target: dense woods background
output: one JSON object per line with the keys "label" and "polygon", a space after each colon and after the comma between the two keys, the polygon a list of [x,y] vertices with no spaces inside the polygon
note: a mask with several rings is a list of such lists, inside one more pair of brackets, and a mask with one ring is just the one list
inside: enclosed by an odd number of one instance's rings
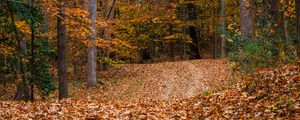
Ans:
{"label": "dense woods background", "polygon": [[[69,97],[69,84],[81,83],[86,87],[91,89],[95,87],[103,86],[104,76],[98,72],[109,70],[120,64],[147,64],[177,61],[207,59],[221,59],[225,61],[230,61],[228,65],[231,71],[238,72],[238,75],[246,75],[264,68],[276,67],[288,64],[298,64],[300,52],[300,0],[56,0],[1,0],[0,5],[0,64],[1,100],[12,100],[23,101],[46,100],[57,96],[60,100]],[[290,68],[295,71],[296,78],[290,78],[299,80],[299,66]],[[251,94],[252,88],[247,85],[247,89]],[[210,62],[207,67],[212,67]],[[54,91],[58,91],[58,97]]]}

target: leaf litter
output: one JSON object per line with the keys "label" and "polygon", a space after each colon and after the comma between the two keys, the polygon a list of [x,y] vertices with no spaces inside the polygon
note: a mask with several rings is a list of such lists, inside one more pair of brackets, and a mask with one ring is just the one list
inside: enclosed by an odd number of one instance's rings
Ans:
{"label": "leaf litter", "polygon": [[[231,73],[227,63],[223,60],[202,60],[198,61],[190,61],[171,63],[173,62],[166,63],[139,65],[123,65],[100,74],[112,81],[115,80],[109,85],[105,84],[103,88],[96,88],[88,90],[80,89],[75,93],[79,96],[59,101],[52,99],[44,101],[28,102],[0,101],[0,119],[113,119],[149,119],[153,120],[166,119],[204,119],[208,120],[213,119],[300,119],[300,67],[296,65],[288,65],[272,69],[262,69],[258,70],[253,74],[246,76],[226,89],[225,89],[206,95],[200,94],[204,87],[214,87],[215,84],[222,84],[230,79]],[[88,92],[90,97],[86,97]],[[108,77],[114,74],[114,76]]]}

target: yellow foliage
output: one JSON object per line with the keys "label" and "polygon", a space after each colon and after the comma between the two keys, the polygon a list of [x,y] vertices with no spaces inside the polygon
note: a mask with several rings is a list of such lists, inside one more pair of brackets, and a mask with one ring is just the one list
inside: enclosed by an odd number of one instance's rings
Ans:
{"label": "yellow foliage", "polygon": [[122,46],[130,49],[131,49],[135,47],[119,39],[116,38],[112,40],[112,44],[115,45],[122,47]]}
{"label": "yellow foliage", "polygon": [[12,55],[15,50],[15,48],[13,47],[11,47],[5,44],[1,43],[0,44],[0,53],[6,55]]}
{"label": "yellow foliage", "polygon": [[100,48],[109,48],[110,45],[108,41],[104,39],[98,38],[95,42],[96,46]]}
{"label": "yellow foliage", "polygon": [[25,21],[16,21],[15,24],[19,31],[24,34],[26,35],[30,35],[31,33],[30,26],[28,24],[27,25]]}

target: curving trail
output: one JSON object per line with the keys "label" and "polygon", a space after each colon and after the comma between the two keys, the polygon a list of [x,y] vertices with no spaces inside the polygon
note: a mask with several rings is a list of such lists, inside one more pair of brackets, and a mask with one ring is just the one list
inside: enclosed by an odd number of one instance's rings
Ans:
{"label": "curving trail", "polygon": [[224,83],[231,76],[230,71],[227,62],[224,60],[193,60],[189,61],[169,62],[151,64],[127,64],[116,67],[104,72],[99,73],[108,81],[110,81],[110,85],[105,86],[104,91],[105,98],[113,100],[127,100],[150,99],[164,99],[162,100],[175,99],[188,98],[202,93],[203,91],[212,89],[211,87]]}

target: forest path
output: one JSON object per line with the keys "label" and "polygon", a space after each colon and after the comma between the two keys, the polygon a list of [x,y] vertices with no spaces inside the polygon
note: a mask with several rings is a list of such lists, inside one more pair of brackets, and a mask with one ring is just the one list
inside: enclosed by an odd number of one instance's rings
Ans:
{"label": "forest path", "polygon": [[100,73],[101,76],[104,77],[107,82],[104,88],[103,98],[110,100],[126,100],[151,99],[176,99],[192,97],[193,96],[212,89],[211,87],[222,84],[228,80],[231,74],[228,66],[228,62],[224,60],[192,60],[188,61],[169,62],[150,64],[125,64]]}

